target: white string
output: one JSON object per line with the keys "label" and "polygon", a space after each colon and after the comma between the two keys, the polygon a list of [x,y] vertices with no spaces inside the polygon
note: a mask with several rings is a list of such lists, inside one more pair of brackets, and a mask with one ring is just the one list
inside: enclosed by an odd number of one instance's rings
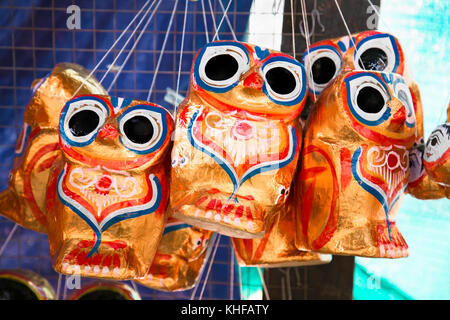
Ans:
{"label": "white string", "polygon": [[234,265],[235,267],[234,259],[235,259],[234,255],[234,251],[233,246],[231,242],[231,238],[229,238],[230,240],[230,281],[229,292],[230,290],[230,300],[233,300],[234,296]]}
{"label": "white string", "polygon": [[[307,49],[308,56],[309,56],[310,50],[310,39],[309,28],[306,13],[306,7],[305,0],[301,0],[301,6],[303,22],[304,27],[305,31],[305,38]],[[316,95],[315,91],[316,91],[313,77],[312,72],[312,67],[309,76],[312,81],[311,81],[313,89],[314,101],[316,100]],[[306,69],[310,70],[309,65]],[[305,68],[306,66],[306,60],[305,62]]]}
{"label": "white string", "polygon": [[[220,37],[218,36],[218,32],[216,23],[215,19],[215,15],[212,8],[211,2],[212,1],[208,0],[210,11],[212,19],[215,32],[216,36],[217,34],[217,39],[220,40]],[[214,40],[215,39],[211,40],[214,41]]]}
{"label": "white string", "polygon": [[241,291],[242,285],[241,270],[241,268],[238,264],[238,274],[239,280],[238,278],[239,288],[239,297],[241,301],[242,299],[242,295]]}
{"label": "white string", "polygon": [[137,18],[142,12],[146,6],[150,3],[150,0],[147,0],[147,1],[143,6],[141,9],[135,16],[132,20],[122,32],[113,44],[104,55],[100,61],[98,62],[94,68],[79,86],[72,96],[72,98],[76,95],[83,85],[83,82],[87,81],[91,77],[106,58],[112,50],[117,44],[120,40]]}
{"label": "white string", "polygon": [[11,239],[15,232],[18,226],[18,224],[16,223],[9,233],[7,237],[0,250],[0,257],[2,256],[3,252],[6,248]]}
{"label": "white string", "polygon": [[270,300],[270,296],[264,279],[262,272],[260,267],[256,267],[258,271],[262,284],[264,292],[267,298],[267,300]]}
{"label": "white string", "polygon": [[[121,73],[127,62],[133,53],[136,47],[140,41],[141,37],[144,35],[145,31],[152,20],[162,0],[159,0],[148,20],[142,29],[138,37],[127,55],[120,68],[116,74],[113,80],[109,86],[107,90],[109,92],[115,83],[117,79]],[[146,14],[149,12],[148,10]]]}
{"label": "white string", "polygon": [[176,0],[174,6],[170,19],[168,27],[162,46],[159,58],[154,73],[151,85],[148,92],[147,101],[150,101],[150,99],[156,79],[162,59],[162,58],[164,54],[165,48],[170,30],[172,26],[173,21],[178,3],[178,0]]}
{"label": "white string", "polygon": [[[183,24],[183,28],[182,35],[180,52],[179,65],[177,79],[175,101],[176,102],[176,97],[178,97],[179,89],[181,74],[182,61],[184,48],[184,44],[185,34],[187,11],[189,3],[189,0],[185,0],[185,7]],[[178,107],[178,103],[176,103],[175,102],[174,112],[173,111],[174,119],[176,116]]]}
{"label": "white string", "polygon": [[209,43],[209,36],[208,32],[206,16],[204,4],[204,0],[201,0],[202,12],[204,24],[205,30],[206,42]]}
{"label": "white string", "polygon": [[138,288],[136,284],[133,280],[130,280],[132,286],[135,292],[140,296],[140,294]]}
{"label": "white string", "polygon": [[217,238],[217,234],[215,233],[214,233],[210,244],[204,259],[204,263],[203,263],[199,273],[199,275],[196,281],[197,282],[195,285],[193,290],[191,294],[190,300],[193,300],[196,294],[196,292],[199,286],[199,282],[201,279],[202,278],[205,267],[208,262],[212,252],[215,247]]}
{"label": "white string", "polygon": [[217,238],[216,244],[213,252],[211,258],[207,272],[206,276],[205,277],[201,292],[200,293],[199,300],[202,300],[203,295],[209,276],[214,260],[216,253],[217,250],[219,246],[221,235],[219,234]]}
{"label": "white string", "polygon": [[67,296],[67,281],[68,277],[66,274],[64,284],[63,296],[63,300],[66,300]]}
{"label": "white string", "polygon": [[295,0],[290,0],[291,16],[291,20],[292,38],[293,56],[296,60],[296,56],[295,39],[295,35],[294,22],[293,5],[293,1]]}
{"label": "white string", "polygon": [[[102,83],[112,68],[114,66],[115,66],[117,61],[122,54],[125,49],[141,25],[144,21],[151,10],[153,5],[155,2],[152,3],[152,4],[146,11],[140,20],[136,27],[128,38],[124,45],[122,47],[118,54],[108,68],[107,72],[102,77],[99,82]],[[148,23],[141,29],[141,34],[144,32]],[[134,46],[129,52],[127,57],[133,52]],[[117,73],[112,83],[113,84],[117,78]],[[121,70],[125,63],[127,62],[123,62],[121,66]],[[109,91],[112,86],[113,85],[110,85],[107,91]],[[153,12],[153,14],[156,10],[156,7]],[[119,75],[121,73],[119,72],[118,72]]]}
{"label": "white string", "polygon": [[216,38],[218,35],[218,31],[219,31],[222,24],[225,19],[225,18],[227,15],[227,13],[231,4],[233,0],[230,0],[227,7],[226,8],[219,24],[216,30],[216,33],[212,40],[214,42]]}
{"label": "white string", "polygon": [[234,31],[228,16],[227,13],[226,14],[222,1],[223,0],[219,0],[219,3],[221,7],[223,12],[224,12],[225,18],[227,22],[229,28],[232,34],[234,40],[237,41],[237,38]]}
{"label": "white string", "polygon": [[60,272],[58,275],[57,289],[56,294],[56,299],[59,300],[60,295],[61,279],[62,275]]}

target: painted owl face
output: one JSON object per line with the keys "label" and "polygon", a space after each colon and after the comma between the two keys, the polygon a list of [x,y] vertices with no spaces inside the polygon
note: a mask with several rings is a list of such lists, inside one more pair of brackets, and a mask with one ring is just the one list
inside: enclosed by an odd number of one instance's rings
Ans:
{"label": "painted owl face", "polygon": [[438,183],[446,186],[450,186],[450,122],[447,123],[437,127],[430,135],[425,146],[424,156],[423,154],[424,165],[431,178]]}
{"label": "painted owl face", "polygon": [[302,110],[306,93],[306,77],[303,65],[288,55],[248,44],[234,41],[219,41],[208,44],[197,53],[194,61],[192,73],[192,81],[194,89],[201,98],[222,112],[229,113],[244,111],[268,117],[279,118],[292,118],[297,116]]}
{"label": "painted owl face", "polygon": [[376,71],[404,75],[405,65],[403,51],[397,39],[389,34],[376,31],[367,31],[352,35],[352,40],[348,36],[322,41],[312,44],[308,51],[305,51],[303,58],[307,71],[308,81],[308,89],[312,99],[314,98],[313,94],[318,95],[342,72],[354,70],[359,70]]}
{"label": "painted owl face", "polygon": [[59,126],[61,147],[66,156],[74,161],[93,166],[100,166],[114,170],[144,170],[155,164],[161,158],[161,150],[167,146],[170,140],[170,133],[173,129],[173,121],[169,112],[161,107],[148,103],[137,103],[133,100],[113,97],[109,98],[104,96],[81,96],[68,101],[62,111]]}
{"label": "painted owl face", "polygon": [[54,170],[48,183],[47,200],[47,208],[49,219],[49,235],[50,249],[56,270],[65,274],[78,273],[88,276],[123,279],[144,276],[149,268],[164,228],[164,213],[168,198],[168,173],[170,138],[173,128],[173,123],[170,113],[161,107],[147,102],[106,96],[89,95],[74,98],[67,102],[61,113],[59,125],[60,143],[64,158]]}

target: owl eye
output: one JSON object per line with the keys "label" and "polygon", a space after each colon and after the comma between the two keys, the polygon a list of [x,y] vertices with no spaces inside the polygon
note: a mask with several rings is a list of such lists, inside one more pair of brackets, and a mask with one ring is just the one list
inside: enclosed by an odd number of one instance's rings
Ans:
{"label": "owl eye", "polygon": [[106,103],[100,99],[93,97],[81,97],[68,101],[61,114],[60,131],[62,138],[71,145],[78,146],[85,146],[91,143],[95,138],[99,130],[103,125],[109,113]]}
{"label": "owl eye", "polygon": [[304,62],[308,72],[309,89],[319,95],[327,85],[334,79],[341,69],[342,63],[342,58],[337,50],[330,46],[318,46],[311,49],[304,57]]}
{"label": "owl eye", "polygon": [[437,127],[431,134],[426,143],[423,157],[426,162],[432,162],[437,160],[442,157],[442,156],[450,147],[450,123],[448,123]]}
{"label": "owl eye", "polygon": [[267,60],[262,66],[261,69],[262,74],[265,81],[263,85],[263,91],[271,100],[278,104],[287,105],[293,105],[299,103],[304,97],[306,89],[306,76],[304,68],[300,63],[295,60],[285,57],[277,56]]}
{"label": "owl eye", "polygon": [[387,103],[390,98],[387,87],[374,75],[369,73],[358,73],[346,78],[345,80],[347,87],[347,102],[350,110],[357,120],[367,125],[372,126],[378,125],[388,119],[390,115],[390,108],[388,108]]}
{"label": "owl eye", "polygon": [[134,152],[140,154],[146,154],[152,152],[161,146],[165,139],[167,129],[166,118],[161,108],[154,107],[149,105],[137,105],[128,109],[119,117],[118,122],[119,122],[120,140],[123,145]]}
{"label": "owl eye", "polygon": [[395,73],[399,64],[399,51],[395,39],[391,36],[387,34],[375,34],[377,35],[370,36],[362,40],[357,44],[354,56],[354,61],[355,69],[364,70],[371,70],[376,71],[391,72]]}
{"label": "owl eye", "polygon": [[238,84],[242,74],[249,70],[249,58],[245,46],[238,43],[228,42],[221,42],[217,43],[213,43],[203,48],[200,52],[194,64],[194,77],[196,82],[203,88],[209,91],[221,93],[228,91]]}
{"label": "owl eye", "polygon": [[416,121],[414,107],[411,92],[405,81],[401,78],[398,78],[394,83],[394,93],[399,100],[403,103],[407,112],[406,125],[409,127],[414,127]]}

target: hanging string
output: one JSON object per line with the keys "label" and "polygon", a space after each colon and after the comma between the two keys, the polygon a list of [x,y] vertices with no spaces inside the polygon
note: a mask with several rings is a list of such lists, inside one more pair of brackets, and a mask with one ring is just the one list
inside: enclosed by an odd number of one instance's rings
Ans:
{"label": "hanging string", "polygon": [[[153,11],[148,20],[142,29],[136,40],[133,45],[115,76],[109,86],[107,90],[109,93],[126,64],[131,56],[134,52],[136,47],[140,41],[141,37],[144,35],[145,31],[152,20],[162,0],[159,0],[159,1]],[[139,26],[137,26],[135,31],[136,31]],[[119,55],[121,54],[119,51]]]}
{"label": "hanging string", "polygon": [[[185,7],[183,24],[182,35],[180,52],[179,65],[177,79],[176,91],[175,98],[178,97],[179,89],[181,74],[182,61],[184,48],[184,44],[187,15],[187,11],[189,3],[189,0],[185,0]],[[175,103],[174,112],[173,111],[174,119],[175,119],[177,112],[178,107],[178,103]]]}
{"label": "hanging string", "polygon": [[[133,39],[135,34],[150,12],[152,8],[152,6],[150,6],[145,13],[134,30],[133,31],[125,43],[122,47],[118,54],[108,68],[107,72],[102,77],[99,82],[102,83],[108,74],[110,72],[111,68],[115,66],[117,61],[122,54],[125,49],[130,41]],[[114,83],[121,71],[126,62],[127,59],[134,50],[135,46],[138,41],[139,40],[135,41],[134,46],[130,49],[128,54],[125,60],[126,61],[121,64],[120,72],[117,72],[115,77],[111,84],[110,85],[107,91],[109,92]],[[141,36],[144,32],[145,31],[147,26],[151,20],[153,16],[156,11],[157,7],[156,7],[149,19],[142,29],[139,36]]]}
{"label": "hanging string", "polygon": [[233,0],[230,0],[227,7],[226,8],[219,24],[216,30],[216,34],[214,36],[212,40],[214,42],[216,38],[218,35],[218,31],[219,31],[222,24],[225,19],[225,18],[227,15],[227,13],[231,4]]}
{"label": "hanging string", "polygon": [[[308,23],[306,13],[306,7],[305,0],[301,0],[301,6],[303,22],[304,27],[305,31],[305,38],[307,49],[308,56],[309,56],[310,50],[310,36]],[[305,60],[305,65],[306,69],[311,71],[309,75],[308,75],[310,79],[312,79],[311,83],[312,83],[314,99],[315,102],[316,98],[316,93],[315,85],[313,79],[312,70],[313,69],[308,66],[306,66],[306,62]]]}
{"label": "hanging string", "polygon": [[376,8],[371,1],[372,0],[367,0],[368,2],[374,10],[380,20],[380,22],[381,20],[389,32],[390,33],[392,33],[389,26],[382,18],[380,13],[379,12]]}
{"label": "hanging string", "polygon": [[68,277],[66,274],[64,284],[63,296],[63,300],[66,300],[67,296],[67,283]]}
{"label": "hanging string", "polygon": [[234,40],[237,41],[237,38],[233,29],[231,23],[227,14],[225,11],[222,1],[223,0],[219,0],[219,3],[223,12],[224,12],[225,18],[227,22],[229,28],[232,34]]}
{"label": "hanging string", "polygon": [[138,288],[136,284],[133,280],[130,280],[132,286],[135,292],[140,296],[140,294]]}
{"label": "hanging string", "polygon": [[176,9],[178,4],[178,0],[175,0],[174,8],[173,8],[166,33],[165,36],[161,49],[157,64],[154,73],[151,85],[148,92],[147,101],[150,101],[150,99],[157,76],[162,59],[165,49],[168,37],[173,23],[173,19],[175,15]]}
{"label": "hanging string", "polygon": [[204,4],[204,0],[201,0],[202,12],[204,24],[205,29],[206,43],[209,43],[209,37],[207,23],[205,9]]}
{"label": "hanging string", "polygon": [[231,242],[231,238],[229,238],[230,240],[230,283],[229,288],[230,296],[230,300],[233,300],[234,296],[234,269],[235,265],[234,261],[235,257],[234,254],[234,250]]}
{"label": "hanging string", "polygon": [[296,57],[295,38],[294,20],[294,16],[293,1],[295,0],[290,0],[291,18],[291,22],[292,38],[293,56],[295,59]]}
{"label": "hanging string", "polygon": [[[212,1],[208,0],[210,11],[213,23],[215,33],[217,36],[217,39],[220,40],[220,37],[216,34],[218,34],[217,26],[216,24],[215,15],[213,11],[211,2]],[[211,40],[214,41],[214,40],[215,39]]]}
{"label": "hanging string", "polygon": [[[149,4],[151,0],[147,0],[146,2],[141,9],[135,16],[132,20],[122,32],[113,44],[107,51],[101,59],[96,65],[94,68],[79,86],[72,96],[72,99],[77,94],[83,85],[83,82],[84,82],[91,78],[91,77],[106,58],[112,50],[117,44],[130,27],[135,21],[140,14],[145,10],[145,7]],[[154,1],[153,3],[157,0],[152,0]]]}
{"label": "hanging string", "polygon": [[238,276],[239,292],[239,299],[242,300],[241,288],[242,286],[241,270],[241,269],[242,268],[238,265],[237,267],[238,271]]}
{"label": "hanging string", "polygon": [[256,267],[258,271],[262,284],[264,292],[264,293],[266,296],[267,300],[270,300],[270,296],[264,279],[262,272],[260,267]]}
{"label": "hanging string", "polygon": [[10,231],[5,241],[0,249],[0,257],[2,256],[3,252],[6,248],[11,239],[15,232],[18,226],[17,222],[12,229]]}
{"label": "hanging string", "polygon": [[206,284],[208,280],[211,269],[213,264],[217,249],[218,249],[220,241],[221,235],[219,234],[217,238],[217,239],[214,250],[212,254],[211,258],[205,278],[202,288],[201,292],[200,293],[199,300],[202,300],[203,294],[206,287]]}
{"label": "hanging string", "polygon": [[60,296],[60,295],[61,279],[62,275],[60,272],[58,275],[57,289],[56,294],[56,300],[59,300]]}
{"label": "hanging string", "polygon": [[212,252],[216,245],[217,239],[217,235],[218,234],[214,233],[210,244],[206,254],[205,257],[204,263],[203,263],[199,272],[199,275],[194,286],[193,290],[191,294],[190,300],[193,300],[196,294],[196,292],[199,286],[199,283],[203,275],[205,267],[209,260]]}

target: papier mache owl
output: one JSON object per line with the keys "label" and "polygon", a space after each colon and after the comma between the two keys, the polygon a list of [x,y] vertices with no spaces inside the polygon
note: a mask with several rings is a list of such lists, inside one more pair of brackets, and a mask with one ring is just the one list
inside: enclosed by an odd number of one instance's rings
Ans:
{"label": "papier mache owl", "polygon": [[192,288],[197,282],[201,271],[205,263],[205,257],[213,236],[213,232],[195,227],[173,218],[169,218],[166,224],[162,238],[159,244],[158,249],[148,273],[143,279],[138,279],[137,282],[145,286],[155,289],[165,291],[180,291]]}
{"label": "papier mache owl", "polygon": [[283,193],[290,187],[297,163],[302,134],[299,128],[298,118],[306,98],[306,77],[303,65],[286,54],[235,41],[217,41],[207,45],[198,52],[193,63],[189,93],[178,109],[172,158],[170,209],[173,217],[198,227],[238,238],[262,238],[268,228],[268,220],[284,202]]}
{"label": "papier mache owl", "polygon": [[305,51],[303,59],[307,70],[308,82],[308,94],[314,102],[323,90],[331,84],[340,73],[355,70],[368,70],[401,74],[404,79],[398,98],[406,104],[413,104],[414,116],[416,120],[416,137],[414,145],[410,149],[410,174],[407,192],[418,199],[431,199],[442,198],[444,194],[444,188],[431,180],[424,169],[422,161],[424,146],[423,109],[419,87],[413,79],[412,74],[407,65],[405,55],[398,39],[392,35],[373,30],[351,35],[333,39],[325,40],[312,44],[309,50]]}
{"label": "papier mache owl", "polygon": [[447,109],[447,119],[446,123],[439,126],[432,131],[426,143],[423,158],[424,166],[429,176],[434,181],[446,189],[446,197],[450,199],[450,103]]}
{"label": "papier mache owl", "polygon": [[306,123],[301,167],[296,184],[298,188],[297,236],[296,245],[298,249],[334,254],[395,258],[408,256],[408,247],[396,224],[396,207],[398,207],[408,183],[409,171],[409,149],[413,146],[416,132],[414,113],[410,105],[398,97],[410,91],[402,91],[404,80],[399,74],[362,71],[353,71],[340,74],[331,85],[324,90],[315,104]]}
{"label": "papier mache owl", "polygon": [[76,64],[68,63],[62,63],[56,65],[46,77],[34,81],[32,87],[32,96],[25,110],[22,131],[17,142],[13,167],[10,173],[9,182],[9,188],[0,194],[0,214],[25,227],[38,232],[47,233],[45,206],[46,185],[48,180],[49,172],[53,164],[61,155],[58,140],[58,130],[59,116],[66,101],[71,98],[79,87],[79,94],[107,94],[102,86],[92,77],[88,79],[89,71]]}
{"label": "papier mache owl", "polygon": [[63,156],[52,171],[49,178],[46,204],[50,250],[54,269],[59,273],[118,279],[131,279],[145,276],[150,266],[163,232],[165,219],[165,210],[168,198],[168,169],[170,165],[170,139],[173,128],[173,120],[170,113],[162,107],[143,101],[96,95],[84,95],[73,98],[66,103],[61,113],[59,124],[59,143]]}

